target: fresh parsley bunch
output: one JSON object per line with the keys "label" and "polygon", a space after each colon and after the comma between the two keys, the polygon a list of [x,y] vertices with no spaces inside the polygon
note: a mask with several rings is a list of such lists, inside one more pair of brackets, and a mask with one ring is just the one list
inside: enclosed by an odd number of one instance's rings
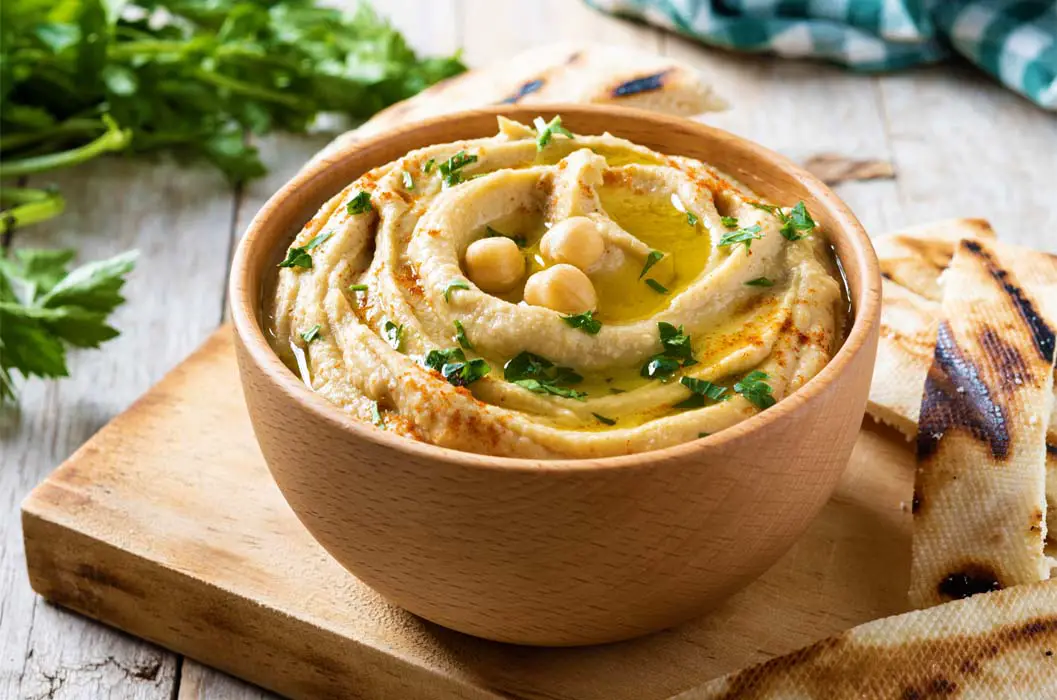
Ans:
{"label": "fresh parsley bunch", "polygon": [[[458,57],[418,58],[399,34],[364,3],[352,15],[317,5],[317,0],[13,0],[0,2],[0,178],[10,178],[0,189],[0,234],[59,215],[65,205],[58,191],[35,185],[40,173],[75,165],[109,152],[143,153],[163,150],[213,163],[234,184],[262,175],[266,170],[248,135],[275,131],[304,132],[321,112],[338,112],[359,120],[465,69]],[[17,258],[5,260],[0,291],[0,400],[12,397],[11,371],[48,377],[66,374],[63,350],[67,345],[93,347],[117,333],[104,323],[105,317],[121,300],[116,291],[133,262],[127,255],[78,269],[69,276],[88,274],[112,292],[104,301],[51,295],[73,255],[67,251],[22,250]],[[31,177],[34,187],[23,186],[12,178]]]}

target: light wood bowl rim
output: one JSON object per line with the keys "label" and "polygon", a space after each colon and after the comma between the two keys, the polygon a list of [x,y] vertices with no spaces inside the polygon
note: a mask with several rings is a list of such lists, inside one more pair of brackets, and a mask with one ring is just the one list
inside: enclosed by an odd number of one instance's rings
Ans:
{"label": "light wood bowl rim", "polygon": [[[573,469],[645,469],[668,460],[682,461],[698,454],[703,457],[714,447],[766,431],[774,423],[792,419],[830,384],[837,381],[868,344],[872,330],[880,323],[881,283],[879,264],[868,235],[848,206],[823,182],[787,158],[752,141],[707,124],[640,109],[597,105],[556,103],[535,105],[500,105],[447,114],[406,125],[348,144],[301,171],[269,199],[250,223],[233,256],[229,286],[230,309],[234,327],[249,357],[284,396],[308,409],[318,419],[351,432],[355,437],[418,458],[483,470],[566,471]],[[266,340],[255,309],[260,305],[260,290],[249,286],[249,278],[256,265],[269,264],[277,251],[259,249],[274,214],[283,207],[287,199],[303,188],[326,190],[328,198],[341,189],[327,184],[327,175],[338,163],[360,151],[397,138],[411,142],[406,151],[430,144],[414,143],[414,133],[423,128],[476,116],[521,114],[527,111],[548,114],[614,115],[644,121],[659,129],[675,127],[697,131],[703,139],[732,141],[745,151],[798,179],[827,209],[837,228],[825,232],[830,238],[849,237],[855,260],[840,259],[843,267],[857,266],[861,282],[859,294],[852,293],[854,314],[852,327],[842,347],[821,372],[774,406],[742,422],[704,438],[664,448],[627,455],[607,457],[540,459],[499,457],[446,448],[396,435],[351,417],[311,390],[279,359]]]}

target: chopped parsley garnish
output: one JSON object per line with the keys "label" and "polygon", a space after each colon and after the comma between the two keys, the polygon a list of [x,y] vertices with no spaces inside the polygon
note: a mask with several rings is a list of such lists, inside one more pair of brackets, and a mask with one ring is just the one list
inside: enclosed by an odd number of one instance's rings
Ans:
{"label": "chopped parsley garnish", "polygon": [[346,207],[348,215],[356,215],[368,212],[373,209],[369,192],[361,191],[347,203]]}
{"label": "chopped parsley garnish", "polygon": [[562,126],[560,116],[556,116],[548,123],[544,123],[541,117],[537,117],[534,121],[534,125],[537,131],[537,150],[542,151],[548,144],[555,133],[571,139],[575,138],[573,134]]}
{"label": "chopped parsley garnish", "polygon": [[466,281],[460,280],[454,280],[447,285],[443,294],[445,302],[450,304],[450,296],[452,291],[457,290],[469,290],[470,288]]}
{"label": "chopped parsley garnish", "polygon": [[435,158],[431,158],[423,165],[423,172],[427,174],[430,173],[435,164]]}
{"label": "chopped parsley garnish", "polygon": [[775,404],[776,400],[772,395],[772,387],[765,382],[770,377],[766,373],[756,370],[743,377],[733,388],[736,393],[740,394],[760,409],[767,409]]}
{"label": "chopped parsley garnish", "polygon": [[726,216],[722,216],[721,221],[722,225],[727,228],[734,229],[739,226],[738,219],[735,217]]}
{"label": "chopped parsley garnish", "polygon": [[286,258],[277,266],[283,268],[291,268],[295,267],[306,268],[312,268],[313,264],[311,256],[303,247],[291,247],[288,251]]}
{"label": "chopped parsley garnish", "polygon": [[737,230],[723,235],[719,242],[718,246],[728,246],[743,242],[747,250],[751,247],[751,241],[762,238],[761,229],[760,225],[754,225],[749,227]]}
{"label": "chopped parsley garnish", "polygon": [[313,267],[313,262],[309,251],[317,247],[334,235],[334,231],[328,231],[316,235],[302,247],[291,247],[288,251],[287,256],[278,266],[282,268],[299,267],[309,269]]}
{"label": "chopped parsley garnish", "polygon": [[777,207],[757,202],[750,202],[751,205],[775,216],[781,224],[780,232],[783,237],[790,241],[798,241],[810,235],[818,225],[809,214],[803,201],[801,201],[791,209],[789,215],[783,212]]}
{"label": "chopped parsley garnish", "polygon": [[527,240],[525,236],[520,235],[506,234],[495,229],[490,226],[486,226],[486,237],[502,237],[511,239],[520,248],[524,248],[527,244]]}
{"label": "chopped parsley garnish", "polygon": [[687,210],[687,221],[690,226],[696,226],[699,220],[699,217],[693,213]]}
{"label": "chopped parsley garnish", "polygon": [[451,348],[442,350],[431,350],[422,361],[427,368],[439,371],[452,386],[467,386],[488,374],[492,368],[482,359],[478,358],[467,360],[462,348]]}
{"label": "chopped parsley garnish", "polygon": [[587,311],[580,314],[569,316],[561,316],[562,320],[572,328],[581,330],[588,335],[594,335],[598,333],[602,327],[602,323],[593,317],[593,311]]}
{"label": "chopped parsley garnish", "polygon": [[651,357],[649,361],[642,367],[641,376],[654,379],[668,379],[680,368],[696,364],[692,354],[692,342],[690,336],[685,334],[682,326],[676,327],[668,322],[659,322],[658,326],[662,352]]}
{"label": "chopped parsley garnish", "polygon": [[402,170],[402,181],[405,189],[410,190],[414,190],[414,183],[413,179],[411,175],[407,170]]}
{"label": "chopped parsley garnish", "polygon": [[301,333],[300,336],[307,344],[320,337],[320,333],[321,325],[317,324],[311,328],[307,331]]}
{"label": "chopped parsley garnish", "polygon": [[468,350],[474,350],[473,346],[466,335],[463,324],[458,320],[454,320],[454,326],[456,330],[456,340],[461,347]]}
{"label": "chopped parsley garnish", "polygon": [[763,287],[771,287],[774,285],[774,281],[766,277],[759,277],[748,281],[744,284],[748,286]]}
{"label": "chopped parsley garnish", "polygon": [[817,225],[806,209],[805,202],[801,201],[795,205],[788,215],[783,215],[779,217],[782,222],[780,232],[788,241],[796,241],[808,236],[813,232]]}
{"label": "chopped parsley garnish", "polygon": [[656,280],[652,278],[648,278],[644,281],[648,286],[656,292],[660,294],[666,294],[670,291],[668,289]]}
{"label": "chopped parsley garnish", "polygon": [[389,345],[399,352],[402,342],[403,325],[398,325],[388,320],[384,323],[383,330],[383,334]]}
{"label": "chopped parsley garnish", "polygon": [[615,425],[618,421],[615,419],[609,418],[600,414],[596,413],[591,414],[601,423],[605,425],[610,426]]}
{"label": "chopped parsley garnish", "polygon": [[711,433],[702,431],[698,433],[698,437],[699,439],[707,437],[711,435]]}
{"label": "chopped parsley garnish", "polygon": [[377,426],[383,426],[383,420],[379,409],[379,405],[377,401],[371,401],[371,411],[372,423]]}
{"label": "chopped parsley garnish", "polygon": [[675,408],[698,408],[705,405],[705,399],[709,399],[712,401],[720,401],[726,393],[726,388],[701,379],[685,376],[680,379],[680,383],[692,392],[691,396],[685,400],[675,405]]}
{"label": "chopped parsley garnish", "polygon": [[530,391],[551,394],[566,398],[584,400],[586,393],[568,388],[583,381],[583,377],[571,368],[556,366],[549,360],[533,353],[523,351],[506,363],[504,367],[504,379]]}
{"label": "chopped parsley garnish", "polygon": [[468,154],[464,150],[460,150],[446,161],[438,166],[438,169],[446,186],[450,187],[460,183],[464,180],[462,169],[478,160],[478,155]]}
{"label": "chopped parsley garnish", "polygon": [[368,291],[368,285],[364,284],[353,284],[348,287],[348,291],[357,292],[364,292]]}
{"label": "chopped parsley garnish", "polygon": [[651,250],[647,257],[644,265],[639,275],[639,280],[658,262],[664,257],[664,253],[656,250]]}

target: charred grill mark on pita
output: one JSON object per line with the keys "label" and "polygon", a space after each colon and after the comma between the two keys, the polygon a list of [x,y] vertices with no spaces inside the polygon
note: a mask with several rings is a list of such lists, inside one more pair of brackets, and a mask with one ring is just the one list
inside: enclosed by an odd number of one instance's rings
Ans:
{"label": "charred grill mark on pita", "polygon": [[995,459],[1005,459],[1009,454],[1010,434],[1004,408],[994,400],[976,365],[959,348],[947,322],[940,321],[933,361],[926,379],[919,423],[917,450],[918,459],[924,461],[934,454],[947,431],[956,428],[966,428],[977,439],[988,443]]}
{"label": "charred grill mark on pita", "polygon": [[894,282],[894,279],[890,272],[885,269],[883,264],[882,266],[881,275],[883,279],[889,280]]}
{"label": "charred grill mark on pita", "polygon": [[961,243],[962,247],[980,258],[991,276],[997,281],[1031,331],[1035,346],[1044,362],[1053,363],[1055,348],[1057,344],[1057,335],[1036,310],[1034,302],[1027,296],[1022,288],[1013,283],[1008,272],[1000,267],[988,251],[977,241],[965,239]]}
{"label": "charred grill mark on pita", "polygon": [[978,339],[982,348],[990,360],[1000,379],[1002,393],[1011,393],[1022,387],[1035,384],[1037,380],[1027,363],[1017,349],[1005,341],[998,332],[985,323]]}
{"label": "charred grill mark on pita", "polygon": [[953,600],[967,598],[973,595],[1001,590],[1003,586],[996,573],[988,566],[976,563],[968,563],[956,572],[949,575],[938,584],[937,589],[940,596],[946,600]]}
{"label": "charred grill mark on pita", "polygon": [[525,96],[538,91],[544,86],[546,80],[538,78],[522,84],[515,93],[501,100],[498,104],[514,104],[518,102]]}
{"label": "charred grill mark on pita", "polygon": [[618,84],[611,91],[611,97],[625,97],[646,92],[658,90],[664,87],[665,77],[672,72],[672,68],[657,73],[628,80]]}

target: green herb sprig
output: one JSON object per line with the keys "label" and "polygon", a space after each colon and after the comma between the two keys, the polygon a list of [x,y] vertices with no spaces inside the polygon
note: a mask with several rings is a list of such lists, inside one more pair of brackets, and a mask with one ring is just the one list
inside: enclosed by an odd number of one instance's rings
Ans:
{"label": "green herb sprig", "polygon": [[583,377],[571,368],[558,366],[546,358],[524,350],[504,365],[504,379],[530,391],[537,393],[544,393],[584,401],[586,393],[569,388],[583,381]]}
{"label": "green herb sprig", "polygon": [[685,333],[682,326],[677,327],[667,322],[658,322],[658,329],[662,352],[652,356],[642,368],[640,372],[641,376],[648,378],[665,380],[671,378],[678,369],[698,364],[693,357],[691,337]]}
{"label": "green herb sprig", "polygon": [[453,386],[462,387],[467,386],[484,377],[491,371],[491,367],[485,360],[478,358],[468,360],[460,347],[440,350],[431,350],[422,361],[427,368],[438,371]]}
{"label": "green herb sprig", "polygon": [[578,329],[589,335],[595,335],[599,333],[602,327],[602,322],[594,318],[594,312],[589,310],[580,314],[560,317],[566,324],[575,329]]}
{"label": "green herb sprig", "polygon": [[752,371],[733,386],[734,391],[742,396],[762,410],[769,408],[777,402],[772,393],[772,387],[765,382],[770,376],[761,370]]}
{"label": "green herb sprig", "polygon": [[537,151],[543,151],[551,140],[554,134],[558,134],[570,139],[574,138],[573,134],[562,126],[562,122],[561,117],[556,115],[550,122],[544,123],[542,117],[536,117],[534,123],[537,133]]}
{"label": "green herb sprig", "polygon": [[83,265],[72,270],[68,268],[76,253],[71,250],[16,249],[12,258],[0,258],[0,403],[17,398],[13,371],[25,378],[33,376],[47,378],[68,376],[66,353],[70,347],[93,348],[118,336],[119,332],[107,323],[108,317],[124,300],[120,293],[128,273],[133,269],[137,255],[134,251]]}

